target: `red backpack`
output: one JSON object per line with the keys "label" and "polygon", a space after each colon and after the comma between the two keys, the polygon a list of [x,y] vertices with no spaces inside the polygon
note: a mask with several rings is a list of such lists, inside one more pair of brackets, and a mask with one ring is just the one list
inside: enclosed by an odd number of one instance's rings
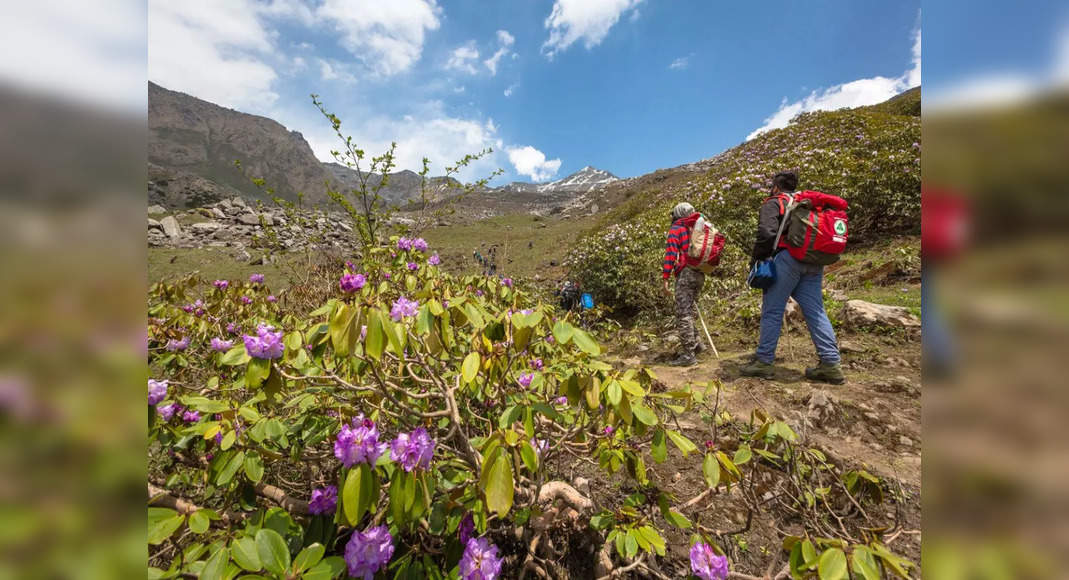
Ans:
{"label": "red backpack", "polygon": [[797,260],[804,263],[827,265],[836,262],[845,248],[849,234],[847,210],[848,203],[840,197],[809,190],[794,194],[781,194],[771,197],[766,200],[777,200],[779,207],[780,215],[789,214],[785,219],[789,221],[780,240],[778,247],[784,248]]}

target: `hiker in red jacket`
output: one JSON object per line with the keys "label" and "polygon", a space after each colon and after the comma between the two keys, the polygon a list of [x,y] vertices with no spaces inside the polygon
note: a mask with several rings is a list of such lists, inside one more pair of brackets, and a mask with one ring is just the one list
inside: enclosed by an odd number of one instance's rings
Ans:
{"label": "hiker in red jacket", "polygon": [[704,349],[704,345],[699,342],[695,324],[697,313],[697,300],[705,280],[705,274],[692,267],[687,267],[690,259],[687,254],[690,243],[690,231],[699,215],[691,204],[684,202],[675,206],[671,211],[672,224],[667,236],[666,248],[662,271],[663,286],[666,294],[671,295],[669,279],[675,273],[675,299],[676,327],[680,342],[680,354],[668,364],[672,366],[691,366],[697,363],[696,355]]}

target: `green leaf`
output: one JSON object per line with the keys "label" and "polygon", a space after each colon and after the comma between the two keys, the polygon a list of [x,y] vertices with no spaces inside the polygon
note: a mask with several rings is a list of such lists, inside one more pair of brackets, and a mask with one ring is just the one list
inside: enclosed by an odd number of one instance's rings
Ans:
{"label": "green leaf", "polygon": [[229,405],[222,401],[214,400],[204,397],[185,397],[183,400],[187,406],[203,413],[218,413],[226,411],[230,409]]}
{"label": "green leaf", "polygon": [[555,340],[559,345],[563,345],[572,339],[573,333],[575,329],[567,323],[559,319],[554,325],[552,330]]}
{"label": "green leaf", "polygon": [[880,573],[878,565],[871,551],[865,546],[858,545],[854,547],[851,556],[852,565],[855,575],[859,575],[865,580],[880,580]]}
{"label": "green leaf", "polygon": [[297,556],[294,561],[294,571],[298,572],[302,572],[310,569],[319,563],[325,553],[325,547],[321,544],[315,543],[304,548]]}
{"label": "green leaf", "polygon": [[682,529],[688,529],[693,526],[689,519],[674,510],[669,510],[662,514],[669,523]]}
{"label": "green leaf", "polygon": [[352,322],[358,310],[349,307],[347,304],[341,303],[338,307],[330,321],[329,326],[329,332],[333,348],[339,357],[346,357],[350,352],[350,334],[352,331]]}
{"label": "green leaf", "polygon": [[632,406],[632,412],[635,418],[644,424],[652,426],[657,424],[658,420],[652,410],[640,403],[635,402]]}
{"label": "green leaf", "polygon": [[485,485],[486,505],[489,510],[495,512],[502,518],[508,513],[513,503],[514,483],[512,471],[509,459],[506,452],[498,452],[493,462],[488,466],[484,464],[484,470],[488,470],[485,477]]}
{"label": "green leaf", "polygon": [[251,389],[259,388],[270,373],[271,365],[271,361],[267,359],[252,358],[248,364],[245,379],[246,386]]}
{"label": "green leaf", "polygon": [[638,548],[637,532],[633,529],[627,531],[625,542],[625,554],[627,558],[632,558],[637,554]]}
{"label": "green leaf", "polygon": [[377,359],[381,358],[384,348],[386,338],[382,323],[382,313],[377,310],[369,310],[367,317],[367,332],[365,340],[365,352],[368,357],[372,359]]}
{"label": "green leaf", "polygon": [[360,464],[350,470],[343,487],[343,511],[350,525],[357,525],[363,516],[378,500],[378,484],[375,476],[368,464]]}
{"label": "green leaf", "polygon": [[575,345],[585,352],[594,356],[600,355],[601,350],[598,344],[585,331],[578,329],[573,329],[572,340]]}
{"label": "green leaf", "polygon": [[203,580],[221,580],[224,576],[229,559],[229,552],[225,547],[216,551],[205,564],[199,577]]}
{"label": "green leaf", "polygon": [[198,510],[189,515],[189,519],[188,524],[190,531],[197,534],[201,534],[208,530],[210,523],[210,519],[207,513],[202,510]]}
{"label": "green leaf", "polygon": [[803,559],[802,569],[813,569],[817,564],[817,554],[813,544],[809,539],[801,541],[801,548]]}
{"label": "green leaf", "polygon": [[715,455],[711,453],[707,453],[703,461],[702,468],[703,474],[707,484],[710,488],[714,488],[718,485],[720,477],[720,467]]}
{"label": "green leaf", "polygon": [[220,364],[227,366],[235,366],[247,363],[251,358],[248,354],[243,344],[233,347],[221,356],[219,360]]}
{"label": "green leaf", "polygon": [[281,575],[285,573],[290,564],[290,554],[284,539],[279,533],[272,529],[262,528],[256,534],[255,539],[257,551],[261,562],[268,571]]}
{"label": "green leaf", "polygon": [[752,457],[752,452],[749,445],[740,445],[735,454],[732,462],[737,465],[741,465],[749,462]]}
{"label": "green leaf", "polygon": [[836,548],[832,548],[825,551],[821,556],[818,565],[818,573],[820,580],[841,580],[847,578],[847,564],[846,557],[842,549]]}
{"label": "green leaf", "polygon": [[244,471],[249,480],[255,483],[261,482],[264,472],[264,464],[260,454],[253,452],[248,454],[244,462]]}
{"label": "green leaf", "polygon": [[662,429],[657,429],[653,435],[650,453],[654,460],[658,463],[663,463],[667,456],[667,449],[665,437],[665,431]]}
{"label": "green leaf", "polygon": [[340,556],[333,556],[324,559],[301,576],[305,580],[329,580],[337,577],[342,573],[345,568],[345,562]]}
{"label": "green leaf", "polygon": [[466,356],[462,364],[462,379],[465,384],[468,384],[472,382],[477,374],[481,363],[480,353],[472,351]]}
{"label": "green leaf", "polygon": [[152,545],[159,545],[170,536],[182,525],[186,517],[173,510],[165,508],[150,507],[148,510],[148,543]]}
{"label": "green leaf", "polygon": [[682,434],[668,429],[667,434],[669,438],[682,453],[686,457],[691,452],[697,451],[697,446]]}
{"label": "green leaf", "polygon": [[232,559],[243,569],[250,572],[257,572],[263,568],[258,552],[256,543],[252,537],[242,537],[235,540],[231,543]]}
{"label": "green leaf", "polygon": [[236,441],[236,431],[228,431],[223,437],[220,444],[220,449],[224,450],[229,450],[233,445]]}
{"label": "green leaf", "polygon": [[219,473],[215,483],[219,486],[226,486],[233,478],[237,472],[242,466],[245,458],[245,453],[239,451],[230,458]]}
{"label": "green leaf", "polygon": [[521,458],[527,468],[531,473],[535,473],[538,468],[538,458],[537,453],[527,440],[521,443],[520,452]]}
{"label": "green leaf", "polygon": [[608,381],[606,388],[606,395],[609,403],[615,407],[615,406],[619,405],[622,395],[622,390],[619,382],[615,380]]}
{"label": "green leaf", "polygon": [[653,528],[647,525],[638,529],[639,534],[645,539],[649,547],[660,556],[665,556],[665,543],[661,535]]}

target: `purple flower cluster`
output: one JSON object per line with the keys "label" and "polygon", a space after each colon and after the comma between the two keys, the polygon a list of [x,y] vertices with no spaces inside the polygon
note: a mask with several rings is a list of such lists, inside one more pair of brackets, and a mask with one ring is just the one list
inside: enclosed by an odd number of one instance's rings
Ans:
{"label": "purple flower cluster", "polygon": [[401,433],[392,441],[390,459],[399,462],[406,472],[410,472],[417,468],[425,470],[429,468],[433,456],[436,443],[422,426],[409,433]]}
{"label": "purple flower cluster", "polygon": [[338,434],[334,446],[334,455],[347,467],[351,467],[356,464],[363,463],[373,466],[380,456],[387,448],[387,444],[379,441],[379,432],[374,422],[360,414],[353,421],[353,426],[344,425]]}
{"label": "purple flower cluster", "polygon": [[396,244],[398,249],[407,251],[409,250],[413,250],[421,252],[426,252],[428,249],[428,243],[422,238],[411,239],[401,237]]}
{"label": "purple flower cluster", "polygon": [[391,317],[395,322],[399,322],[405,317],[416,316],[419,306],[418,301],[410,300],[403,296],[401,296],[395,302],[390,313]]}
{"label": "purple flower cluster", "polygon": [[266,301],[270,303],[274,303],[277,302],[277,297],[273,295],[269,295],[266,297]]}
{"label": "purple flower cluster", "polygon": [[233,340],[227,340],[216,337],[211,338],[211,350],[218,352],[225,352],[229,350],[233,347]]}
{"label": "purple flower cluster", "polygon": [[549,444],[547,440],[531,438],[530,442],[531,446],[532,446],[539,457],[544,457],[545,452],[549,450]]}
{"label": "purple flower cluster", "polygon": [[540,357],[531,361],[531,367],[536,370],[542,370],[544,365],[543,361]]}
{"label": "purple flower cluster", "polygon": [[359,274],[346,273],[340,278],[339,283],[341,290],[347,293],[352,293],[364,287],[366,283],[366,276]]}
{"label": "purple flower cluster", "polygon": [[229,285],[229,281],[225,280],[215,280],[212,285],[221,290],[225,291]]}
{"label": "purple flower cluster", "polygon": [[428,264],[432,266],[437,266],[441,263],[441,259],[437,253],[434,253],[428,260]]}
{"label": "purple flower cluster", "polygon": [[284,351],[284,345],[282,341],[282,331],[275,332],[273,327],[265,324],[260,324],[257,328],[257,336],[248,335],[244,335],[244,342],[248,355],[254,358],[265,359],[275,359],[281,357]]}
{"label": "purple flower cluster", "polygon": [[329,485],[325,487],[313,490],[309,506],[309,512],[314,515],[331,515],[336,511],[337,499],[337,487],[333,485]]}
{"label": "purple flower cluster", "polygon": [[501,284],[509,288],[513,288],[513,280],[510,278],[504,278],[501,280]]}
{"label": "purple flower cluster", "polygon": [[260,273],[255,273],[250,275],[249,281],[254,284],[262,284],[264,281],[264,275]]}
{"label": "purple flower cluster", "polygon": [[198,411],[192,410],[187,410],[183,413],[182,418],[186,423],[193,423],[199,421],[200,415]]}
{"label": "purple flower cluster", "polygon": [[148,379],[148,404],[155,406],[167,396],[168,388],[168,381],[166,380],[157,381],[152,379]]}
{"label": "purple flower cluster", "polygon": [[692,546],[690,553],[690,559],[692,571],[694,575],[703,580],[726,580],[729,572],[729,567],[727,557],[717,555],[709,544],[703,542],[699,542]]}
{"label": "purple flower cluster", "polygon": [[170,421],[172,417],[184,408],[178,403],[171,403],[166,405],[157,406],[157,412],[164,421]]}
{"label": "purple flower cluster", "polygon": [[417,263],[413,262],[408,262],[407,265],[408,270],[413,271],[417,270],[419,267]]}
{"label": "purple flower cluster", "polygon": [[467,513],[458,525],[458,534],[461,543],[466,545],[473,535],[475,530],[474,521],[473,517],[471,513]]}
{"label": "purple flower cluster", "polygon": [[227,324],[226,329],[227,334],[238,334],[240,331],[240,326],[232,322]]}
{"label": "purple flower cluster", "polygon": [[248,296],[243,296],[245,295],[241,296],[241,302],[246,305],[250,304],[254,301]]}
{"label": "purple flower cluster", "polygon": [[517,381],[520,386],[524,388],[530,387],[534,377],[534,373],[524,373],[520,375]]}
{"label": "purple flower cluster", "polygon": [[497,547],[484,538],[470,538],[467,543],[462,557],[459,564],[459,575],[462,580],[493,580],[499,577],[503,560],[498,554]]}
{"label": "purple flower cluster", "polygon": [[377,526],[362,532],[354,531],[346,546],[344,556],[348,568],[349,576],[366,580],[372,580],[376,572],[388,563],[394,552],[393,539],[386,526]]}
{"label": "purple flower cluster", "polygon": [[183,351],[189,347],[190,343],[190,339],[188,337],[184,337],[180,339],[173,339],[169,340],[165,347],[167,351],[174,352]]}

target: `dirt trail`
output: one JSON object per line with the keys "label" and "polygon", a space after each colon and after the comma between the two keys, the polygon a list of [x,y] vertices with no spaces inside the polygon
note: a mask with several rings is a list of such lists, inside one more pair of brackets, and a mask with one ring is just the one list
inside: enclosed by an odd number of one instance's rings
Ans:
{"label": "dirt trail", "polygon": [[[921,424],[919,344],[912,342],[888,345],[883,337],[855,336],[844,342],[843,362],[848,381],[842,386],[808,382],[803,373],[809,358],[796,354],[794,361],[789,354],[778,362],[774,381],[739,376],[739,368],[746,363],[751,351],[722,352],[719,361],[710,352],[700,356],[698,365],[687,368],[665,366],[654,361],[644,361],[669,388],[719,379],[723,385],[719,406],[743,421],[758,408],[789,423],[808,445],[820,448],[833,459],[854,467],[863,467],[879,477],[899,480],[907,486],[919,489],[921,484]],[[698,413],[690,413],[681,424],[701,441],[700,434],[707,429]]]}

